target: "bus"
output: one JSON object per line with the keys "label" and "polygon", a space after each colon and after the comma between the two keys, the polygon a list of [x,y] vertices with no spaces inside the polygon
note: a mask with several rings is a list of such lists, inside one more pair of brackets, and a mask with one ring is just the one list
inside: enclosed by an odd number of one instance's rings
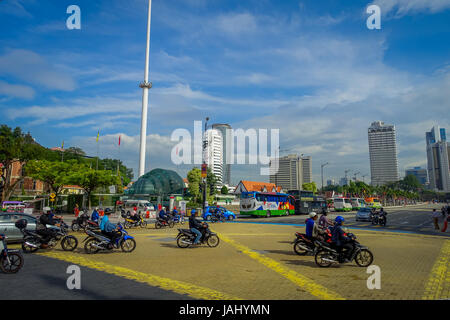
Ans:
{"label": "bus", "polygon": [[365,200],[367,207],[374,208],[380,208],[382,207],[381,203],[379,199],[374,197],[368,197],[370,198],[365,198]]}
{"label": "bus", "polygon": [[354,210],[358,210],[364,207],[366,207],[365,200],[361,198],[352,198],[350,199],[351,201],[352,209]]}
{"label": "bus", "polygon": [[334,208],[336,212],[345,212],[352,211],[352,205],[350,200],[351,199],[342,197],[343,198],[335,198],[333,199],[334,203]]}
{"label": "bus", "polygon": [[295,199],[288,194],[280,193],[254,192],[242,192],[240,198],[240,215],[261,216],[267,216],[265,217],[275,216],[290,215],[295,213]]}
{"label": "bus", "polygon": [[295,200],[295,214],[297,215],[304,214],[308,214],[314,210],[314,194],[312,191],[298,190],[288,190],[288,194],[292,196]]}
{"label": "bus", "polygon": [[313,211],[319,214],[325,212],[329,212],[328,205],[327,207],[327,202],[323,197],[319,196],[315,196],[314,195],[312,204],[311,206]]}

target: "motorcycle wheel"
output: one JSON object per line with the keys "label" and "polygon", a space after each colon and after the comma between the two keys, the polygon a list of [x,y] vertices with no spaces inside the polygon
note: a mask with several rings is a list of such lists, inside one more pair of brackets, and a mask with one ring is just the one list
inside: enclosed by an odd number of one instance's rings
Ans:
{"label": "motorcycle wheel", "polygon": [[191,242],[191,240],[188,236],[184,235],[183,235],[179,237],[178,236],[177,242],[177,246],[180,248],[186,248],[190,246],[190,244],[185,242]]}
{"label": "motorcycle wheel", "polygon": [[220,241],[217,235],[210,235],[212,236],[208,237],[207,241],[207,245],[210,247],[216,247],[218,246]]}
{"label": "motorcycle wheel", "polygon": [[76,249],[78,245],[78,241],[76,237],[72,236],[67,236],[63,238],[61,242],[61,246],[64,251],[72,251]]}
{"label": "motorcycle wheel", "polygon": [[125,221],[123,225],[124,229],[128,229],[130,227],[130,223],[127,221]]}
{"label": "motorcycle wheel", "polygon": [[373,261],[373,255],[370,250],[366,249],[362,249],[356,254],[355,259],[356,264],[361,267],[367,267],[371,265]]}
{"label": "motorcycle wheel", "polygon": [[234,220],[234,216],[230,215],[229,217],[228,215],[228,221],[233,221]]}
{"label": "motorcycle wheel", "polygon": [[142,221],[140,225],[142,228],[146,228],[147,226],[147,222],[146,221]]}
{"label": "motorcycle wheel", "polygon": [[155,222],[155,229],[159,229],[163,226],[158,222],[159,221]]}
{"label": "motorcycle wheel", "polygon": [[[24,253],[32,253],[36,252],[39,248],[40,247],[34,248],[36,247],[29,246],[25,243],[26,241],[31,242],[33,242],[32,239],[24,239],[24,242],[22,244],[22,249]],[[34,242],[33,244],[35,244]]]}
{"label": "motorcycle wheel", "polygon": [[71,230],[75,232],[79,231],[80,229],[80,225],[77,223],[73,223],[71,226]]}
{"label": "motorcycle wheel", "polygon": [[315,261],[318,266],[323,268],[331,266],[332,262],[322,260],[325,259],[329,259],[331,258],[329,253],[327,251],[323,250],[320,251],[315,254]]}
{"label": "motorcycle wheel", "polygon": [[123,240],[120,245],[123,252],[130,253],[136,248],[136,242],[134,239],[128,238],[130,239]]}
{"label": "motorcycle wheel", "polygon": [[94,244],[98,244],[98,243],[97,239],[93,238],[89,239],[85,242],[84,249],[87,254],[93,254],[97,253],[100,249],[93,246]]}
{"label": "motorcycle wheel", "polygon": [[10,263],[8,263],[8,259],[5,258],[7,257],[2,257],[0,261],[0,267],[3,272],[9,274],[17,273],[22,267],[24,262],[24,260],[21,254],[17,252],[11,252],[13,253],[8,253],[8,256]]}
{"label": "motorcycle wheel", "polygon": [[173,228],[175,224],[173,220],[171,220],[168,224],[170,228]]}
{"label": "motorcycle wheel", "polygon": [[305,246],[307,245],[302,241],[296,241],[294,244],[293,248],[295,253],[301,256],[303,256],[307,254],[309,252],[306,250],[301,248],[300,245],[301,243],[304,247]]}

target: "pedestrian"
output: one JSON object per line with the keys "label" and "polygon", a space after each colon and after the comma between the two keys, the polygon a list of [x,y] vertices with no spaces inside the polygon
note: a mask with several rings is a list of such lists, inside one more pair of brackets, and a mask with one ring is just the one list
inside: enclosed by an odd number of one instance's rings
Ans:
{"label": "pedestrian", "polygon": [[435,230],[440,230],[438,222],[439,220],[439,218],[441,214],[435,209],[433,209],[433,211],[432,216],[435,228]]}
{"label": "pedestrian", "polygon": [[76,204],[74,210],[75,217],[78,217],[80,211],[78,205],[79,204]]}
{"label": "pedestrian", "polygon": [[441,231],[444,232],[446,232],[448,225],[448,224],[450,221],[450,207],[448,206],[445,208],[444,217],[443,227]]}

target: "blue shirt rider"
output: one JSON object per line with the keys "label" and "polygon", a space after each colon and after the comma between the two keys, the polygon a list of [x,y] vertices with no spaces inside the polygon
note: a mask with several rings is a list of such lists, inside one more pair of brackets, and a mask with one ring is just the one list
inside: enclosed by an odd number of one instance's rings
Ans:
{"label": "blue shirt rider", "polygon": [[105,214],[101,220],[99,226],[103,234],[106,236],[111,240],[109,245],[110,249],[115,243],[116,238],[121,235],[117,231],[116,233],[117,228],[118,228],[116,224],[111,223],[109,220],[109,216],[111,213],[110,211],[106,211]]}
{"label": "blue shirt rider", "polygon": [[99,212],[98,214],[97,208],[95,208],[92,213],[91,218],[92,221],[97,222],[98,222],[99,216]]}
{"label": "blue shirt rider", "polygon": [[163,207],[159,213],[159,218],[167,222],[168,222],[169,217],[165,211],[165,207]]}

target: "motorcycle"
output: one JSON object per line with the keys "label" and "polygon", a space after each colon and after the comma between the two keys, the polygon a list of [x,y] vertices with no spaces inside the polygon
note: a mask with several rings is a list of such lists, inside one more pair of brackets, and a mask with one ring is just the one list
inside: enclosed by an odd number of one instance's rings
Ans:
{"label": "motorcycle", "polygon": [[386,226],[387,221],[386,214],[383,214],[379,215],[378,221],[379,225],[384,226]]}
{"label": "motorcycle", "polygon": [[130,253],[136,248],[136,242],[134,238],[128,234],[128,233],[120,223],[118,223],[118,230],[121,234],[121,236],[116,238],[115,243],[111,243],[111,239],[105,236],[98,231],[87,230],[85,231],[88,236],[83,240],[84,244],[84,249],[87,254],[92,254],[96,253],[101,250],[111,251],[115,248],[119,248],[120,247],[123,252]]}
{"label": "motorcycle", "polygon": [[8,274],[17,273],[22,267],[24,263],[24,260],[18,249],[8,249],[6,241],[7,237],[0,233],[0,268],[3,272]]}
{"label": "motorcycle", "polygon": [[321,242],[329,246],[331,245],[331,238],[332,236],[330,230],[327,228],[321,236],[320,234],[320,238],[313,240],[308,239],[305,234],[297,232],[295,233],[296,239],[292,242],[294,251],[297,254],[303,256],[307,254],[315,255],[320,247],[318,242]]}
{"label": "motorcycle", "polygon": [[[45,243],[43,237],[39,235],[37,231],[31,231],[26,229],[27,223],[26,219],[22,219],[17,221],[15,225],[22,233],[24,235],[22,245],[22,250],[26,253],[31,253],[35,252]],[[53,248],[57,245],[60,240],[61,246],[64,251],[72,251],[76,249],[78,245],[78,239],[75,237],[67,234],[67,228],[65,228],[63,224],[59,224],[58,229],[52,229],[53,234],[47,244],[49,248]]]}
{"label": "motorcycle", "polygon": [[367,267],[371,265],[373,261],[373,255],[369,248],[360,244],[356,239],[356,235],[349,233],[346,235],[351,238],[351,242],[353,246],[353,251],[349,261],[344,261],[340,259],[340,255],[337,251],[333,246],[329,246],[319,243],[320,248],[315,255],[315,263],[320,267],[328,267],[336,263],[343,263],[355,261],[358,266],[363,267]]}
{"label": "motorcycle", "polygon": [[169,221],[164,220],[158,217],[157,216],[155,224],[155,228],[158,229],[165,227],[168,227],[173,228],[175,224],[174,220],[171,218],[169,218]]}
{"label": "motorcycle", "polygon": [[379,214],[377,213],[373,213],[371,216],[371,221],[372,225],[377,225],[379,222]]}
{"label": "motorcycle", "polygon": [[217,222],[221,221],[219,222],[224,222],[225,220],[225,215],[224,217],[223,213],[212,213],[210,217],[210,221],[213,223]]}
{"label": "motorcycle", "polygon": [[179,224],[183,225],[185,221],[185,217],[181,215],[177,214],[176,215],[172,215],[172,219],[174,223],[181,223]]}
{"label": "motorcycle", "polygon": [[136,214],[136,215],[138,218],[138,220],[135,220],[131,218],[131,216],[125,218],[124,227],[126,229],[133,227],[140,227],[145,228],[147,227],[147,223],[142,217],[140,214]]}
{"label": "motorcycle", "polygon": [[76,219],[72,221],[71,227],[72,231],[76,232],[80,230],[81,229],[85,229],[89,220],[89,216],[87,212],[83,212],[83,213],[79,215]]}
{"label": "motorcycle", "polygon": [[[177,243],[178,247],[182,248],[186,248],[193,245],[195,239],[197,235],[189,229],[178,229],[179,232],[176,238]],[[201,244],[206,244],[210,247],[218,247],[220,240],[216,233],[211,232],[207,223],[203,223],[204,228],[201,230],[202,236],[199,242]]]}

